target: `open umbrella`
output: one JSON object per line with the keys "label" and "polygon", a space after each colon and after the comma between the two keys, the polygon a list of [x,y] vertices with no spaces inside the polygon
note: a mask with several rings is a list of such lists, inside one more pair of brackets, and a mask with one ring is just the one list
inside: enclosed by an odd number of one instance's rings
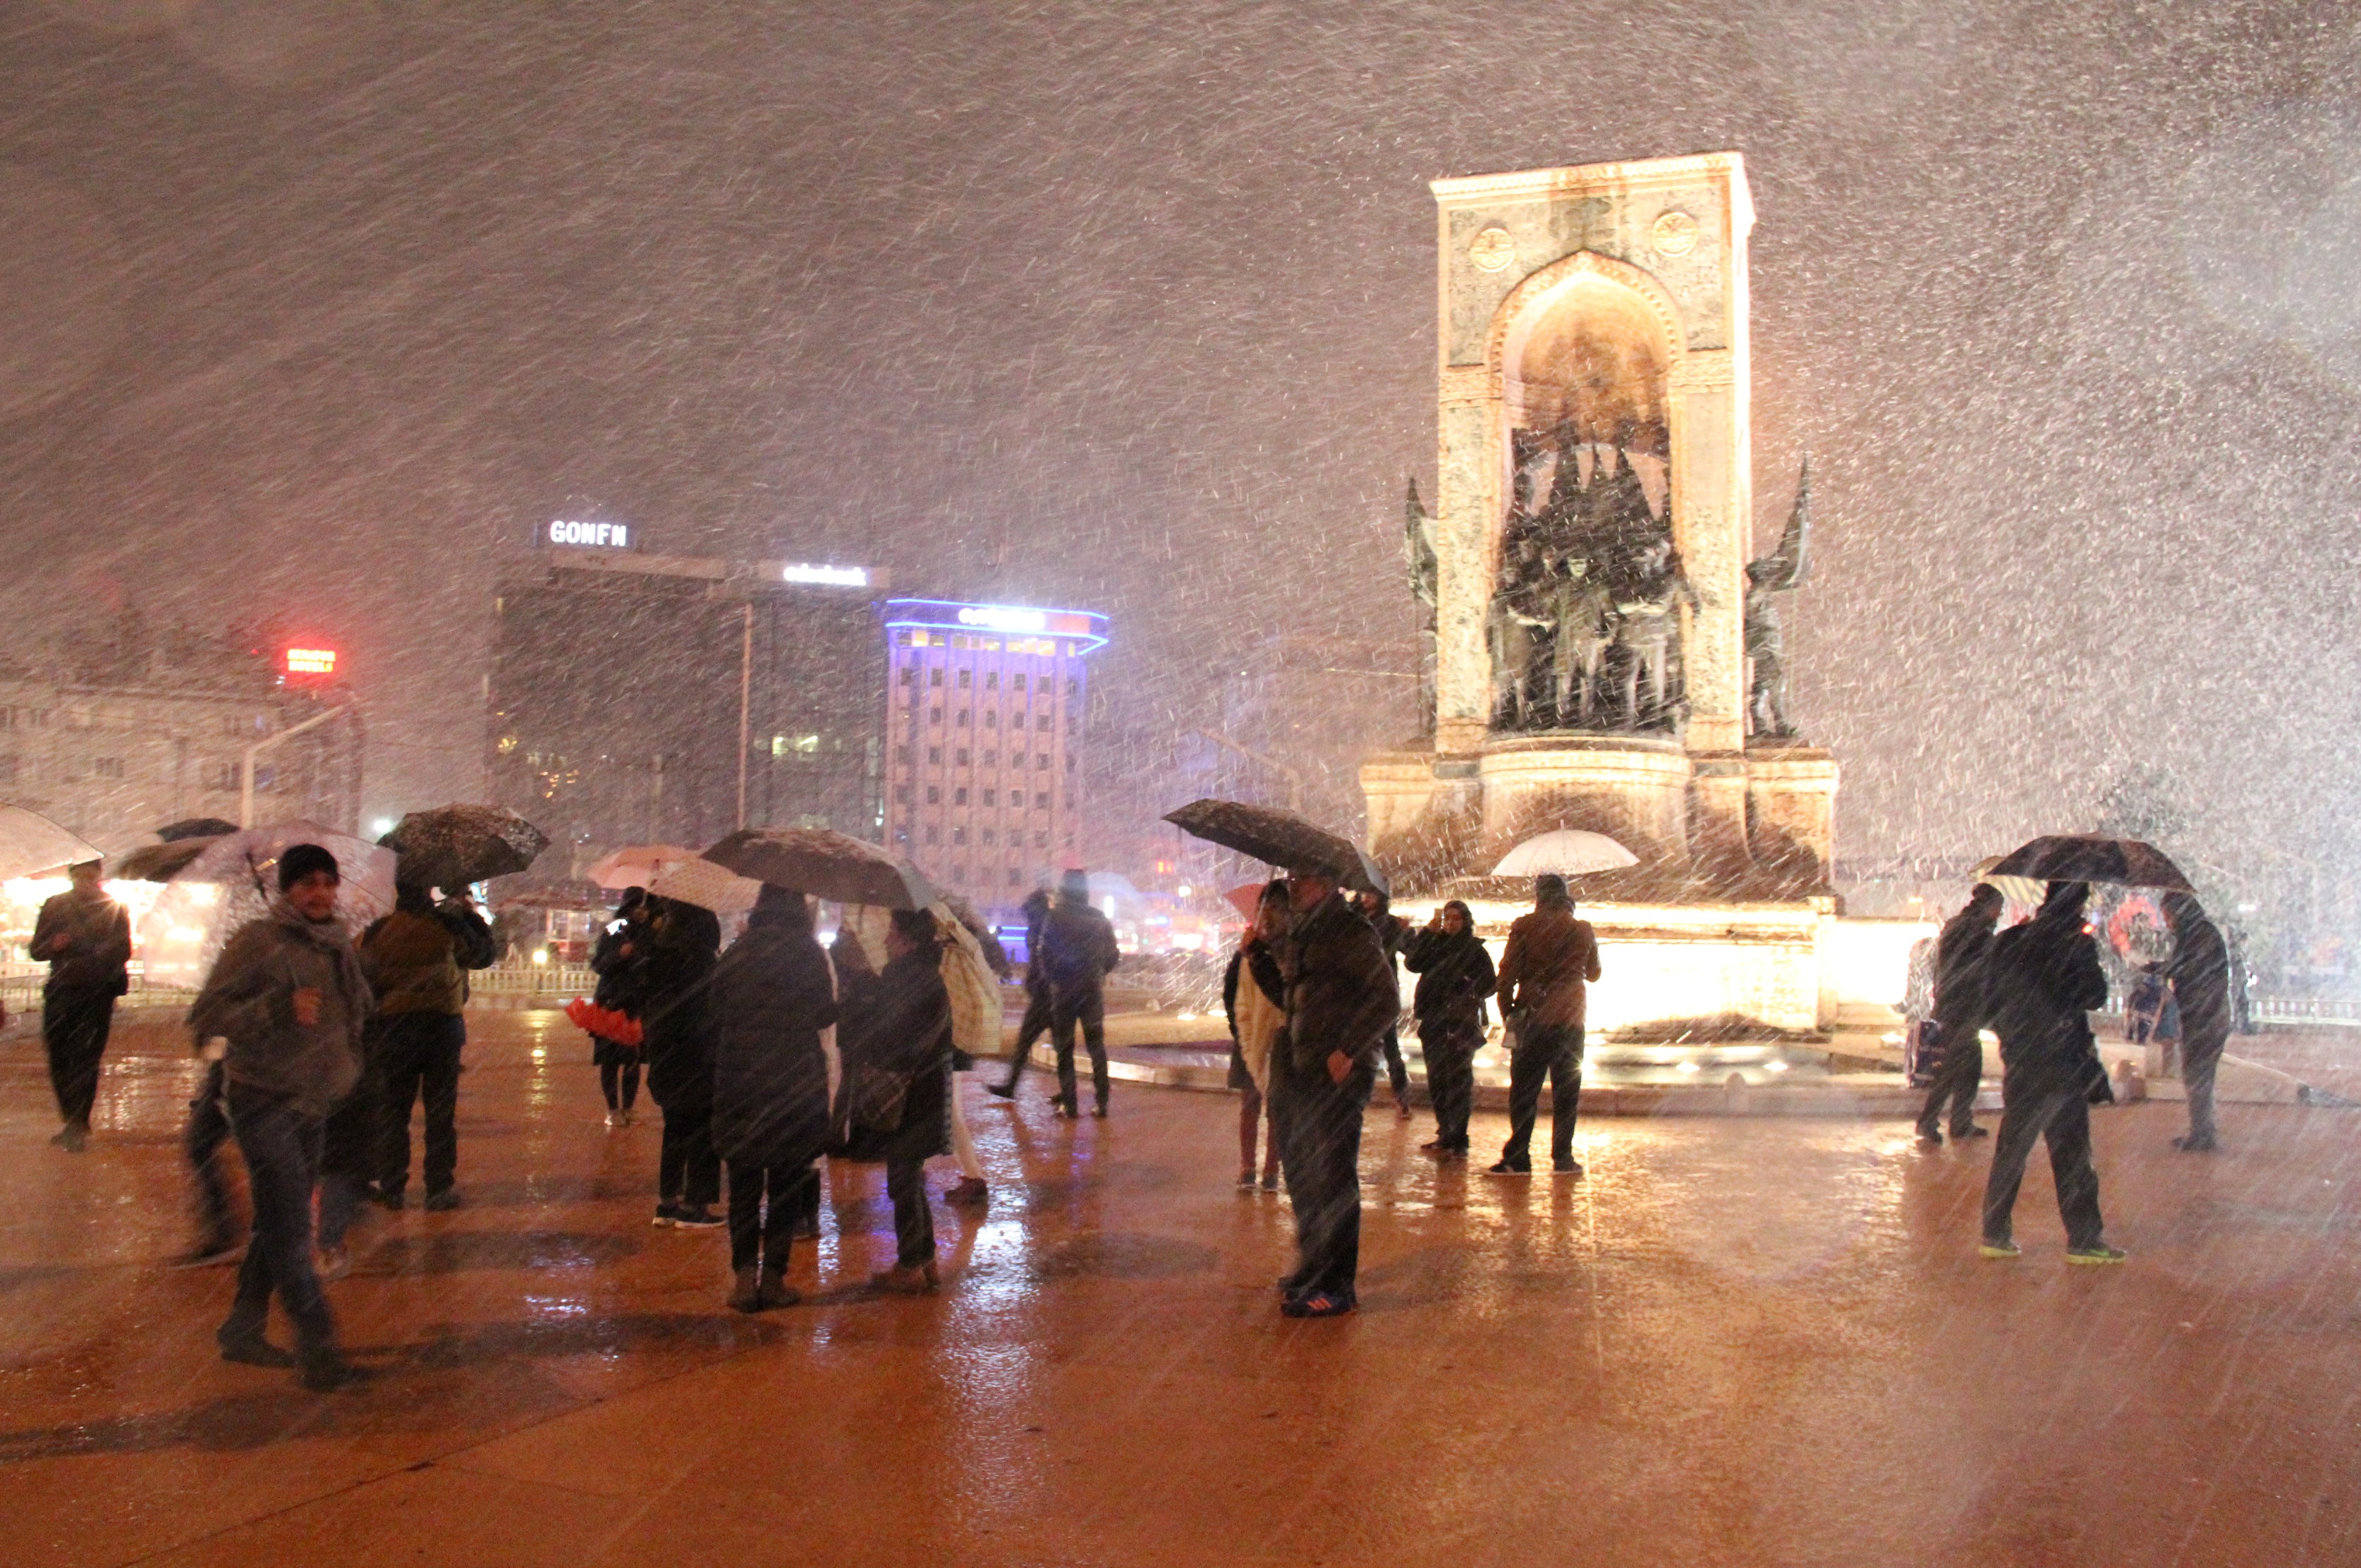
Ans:
{"label": "open umbrella", "polygon": [[1973,881],[1991,884],[2008,901],[2031,908],[2037,908],[2046,896],[2046,883],[2034,878],[1999,875],[1994,872],[2004,857],[1986,858],[1974,869]]}
{"label": "open umbrella", "polygon": [[178,839],[152,845],[140,846],[117,858],[111,868],[114,875],[126,879],[165,883],[195,860],[218,835]]}
{"label": "open umbrella", "polygon": [[2191,883],[2168,856],[2144,841],[2095,835],[2059,835],[2036,838],[2006,855],[1991,868],[1991,877],[2020,877],[2044,882],[2086,882],[2193,892]]}
{"label": "open umbrella", "polygon": [[667,868],[698,859],[698,851],[683,846],[665,844],[629,846],[612,851],[590,864],[585,874],[601,889],[620,890],[633,886],[648,886],[652,879]]}
{"label": "open umbrella", "polygon": [[712,861],[694,857],[661,869],[643,885],[653,894],[697,905],[719,915],[746,914],[752,909],[762,885],[761,882],[735,874]]}
{"label": "open umbrella", "polygon": [[1207,797],[1168,813],[1162,819],[1202,839],[1291,871],[1319,871],[1336,877],[1345,886],[1390,894],[1383,873],[1356,845],[1293,814],[1278,808]]}
{"label": "open umbrella", "polygon": [[766,828],[736,831],[708,849],[702,858],[741,875],[834,902],[905,909],[923,909],[939,896],[924,875],[904,860],[881,847],[825,828]]}
{"label": "open umbrella", "polygon": [[1548,873],[1570,876],[1625,868],[1638,864],[1638,857],[1618,841],[1603,834],[1585,830],[1562,828],[1541,834],[1517,844],[1495,867],[1492,875],[1511,877],[1534,876]]}
{"label": "open umbrella", "polygon": [[24,876],[102,858],[98,849],[49,818],[22,807],[0,805],[0,880]]}
{"label": "open umbrella", "polygon": [[245,924],[264,915],[277,893],[277,861],[288,847],[306,841],[323,846],[337,859],[341,879],[335,912],[354,935],[393,908],[395,857],[392,851],[312,822],[298,820],[204,839],[200,852],[168,882],[139,926],[148,983],[193,988],[202,983],[225,939]]}
{"label": "open umbrella", "polygon": [[217,817],[192,817],[174,821],[154,829],[157,839],[168,844],[194,839],[217,837],[240,830],[237,824]]}
{"label": "open umbrella", "polygon": [[549,842],[547,834],[509,808],[489,805],[456,804],[408,814],[379,842],[401,856],[402,878],[447,890],[526,870]]}

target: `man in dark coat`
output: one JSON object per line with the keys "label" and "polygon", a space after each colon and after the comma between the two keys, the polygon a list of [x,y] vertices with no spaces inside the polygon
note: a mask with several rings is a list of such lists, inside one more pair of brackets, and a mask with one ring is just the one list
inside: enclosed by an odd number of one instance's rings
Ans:
{"label": "man in dark coat", "polygon": [[1037,886],[1021,905],[1027,920],[1027,964],[1024,982],[1027,1001],[1008,1071],[1002,1084],[987,1085],[988,1091],[1000,1098],[1012,1099],[1035,1044],[1050,1031],[1053,1019],[1051,992],[1042,951],[1043,932],[1051,909],[1051,897],[1046,890]]}
{"label": "man in dark coat", "polygon": [[42,1034],[62,1126],[50,1141],[75,1154],[84,1149],[115,1000],[127,991],[131,938],[127,911],[102,890],[102,861],[93,861],[71,867],[71,888],[43,902],[28,948],[29,957],[51,965],[43,989]]}
{"label": "man in dark coat", "polygon": [[[904,1293],[925,1293],[938,1287],[933,1232],[924,1177],[926,1161],[948,1151],[952,1028],[950,997],[940,975],[938,939],[932,916],[925,911],[895,910],[886,936],[887,964],[873,975],[858,977],[844,1003],[839,1034],[842,1062],[844,1102],[837,1113],[850,1158],[884,1158],[895,1223],[898,1257],[895,1267],[873,1276],[876,1288]],[[898,1078],[906,1087],[897,1120],[890,1129],[862,1126],[860,1099],[872,1073]]]}
{"label": "man in dark coat", "polygon": [[1944,926],[1937,943],[1934,1022],[1940,1058],[1916,1125],[1919,1137],[1927,1144],[1940,1142],[1940,1114],[1949,1102],[1950,1135],[1956,1140],[1986,1135],[1972,1120],[1974,1102],[1982,1077],[1982,1052],[1980,1033],[1985,1022],[1985,970],[2004,899],[1997,889],[1982,882],[1972,889],[1967,904]]}
{"label": "man in dark coat", "polygon": [[1420,976],[1412,1002],[1436,1124],[1436,1137],[1422,1148],[1443,1158],[1465,1157],[1469,1148],[1467,1128],[1474,1095],[1473,1057],[1484,1045],[1483,1001],[1495,990],[1496,971],[1488,952],[1475,932],[1468,905],[1454,899],[1440,906],[1427,927],[1409,937],[1402,954],[1407,968]]}
{"label": "man in dark coat", "polygon": [[1530,1142],[1544,1078],[1553,1090],[1553,1160],[1555,1172],[1577,1177],[1584,1173],[1571,1153],[1578,1110],[1587,1012],[1587,984],[1599,980],[1602,971],[1595,932],[1588,922],[1578,919],[1564,877],[1546,873],[1536,878],[1534,910],[1512,923],[1498,971],[1498,991],[1503,1014],[1514,1030],[1510,1056],[1510,1135],[1490,1174],[1507,1176],[1531,1173]]}
{"label": "man in dark coat", "polygon": [[1040,952],[1051,993],[1053,1037],[1059,1079],[1058,1113],[1070,1118],[1079,1115],[1074,1055],[1076,1027],[1080,1027],[1092,1064],[1096,1117],[1104,1118],[1108,1112],[1109,1084],[1104,1027],[1104,980],[1121,961],[1111,922],[1089,904],[1086,873],[1071,870],[1062,876],[1056,903],[1043,925]]}
{"label": "man in dark coat", "polygon": [[2112,1099],[2086,1014],[2107,1001],[2108,985],[2083,916],[2090,890],[2085,883],[2052,883],[2035,918],[1995,938],[1987,966],[1987,1015],[2000,1039],[2004,1058],[2004,1109],[1984,1200],[1982,1255],[1989,1258],[2015,1258],[2012,1216],[2027,1158],[2037,1136],[2048,1142],[2059,1206],[2067,1229],[2070,1264],[2113,1264],[2125,1255],[2106,1245],[2090,1146],[2089,1106],[2093,1099]]}
{"label": "man in dark coat", "polygon": [[664,1113],[656,1225],[709,1229],[724,1223],[710,1208],[719,1199],[719,1167],[710,1134],[714,1074],[714,1025],[710,982],[719,943],[719,921],[710,911],[681,901],[650,899],[659,906],[653,916],[645,981],[647,996],[643,1024],[648,1090]]}
{"label": "man in dark coat", "polygon": [[2174,936],[2173,952],[2166,971],[2180,1011],[2182,1039],[2182,1075],[2189,1110],[2190,1133],[2174,1140],[2175,1146],[2190,1152],[2209,1152],[2217,1148],[2213,1100],[2216,1073],[2232,1025],[2231,958],[2224,938],[2192,894],[2176,892],[2166,895],[2162,906]]}
{"label": "man in dark coat", "polygon": [[1283,937],[1252,953],[1256,981],[1282,993],[1289,1022],[1269,1064],[1270,1091],[1287,1187],[1295,1216],[1299,1257],[1297,1268],[1282,1282],[1282,1311],[1290,1317],[1333,1317],[1356,1310],[1360,1206],[1357,1164],[1363,1121],[1385,1029],[1399,1016],[1400,1000],[1391,962],[1368,922],[1340,894],[1333,873],[1312,870],[1290,872],[1288,894],[1293,918]]}
{"label": "man in dark coat", "polygon": [[792,1304],[800,1298],[785,1283],[795,1221],[808,1204],[803,1187],[817,1180],[813,1163],[827,1146],[829,1117],[828,1070],[819,1033],[836,1021],[838,1012],[828,960],[815,936],[808,905],[803,894],[766,884],[761,891],[744,932],[720,958],[713,973],[717,1017],[710,1136],[729,1172],[729,1221],[733,1276],[730,1306],[747,1312]]}
{"label": "man in dark coat", "polygon": [[434,903],[431,887],[397,881],[395,911],[368,927],[357,945],[362,965],[378,994],[378,1025],[372,1046],[370,1076],[379,1096],[378,1201],[391,1210],[403,1206],[411,1163],[410,1120],[413,1106],[423,1102],[425,1208],[438,1211],[457,1208],[456,1114],[466,1036],[464,1011],[468,992],[467,971],[489,966],[496,955],[489,926],[465,899]]}
{"label": "man in dark coat", "polygon": [[[1390,912],[1389,896],[1370,890],[1356,894],[1356,903],[1365,918],[1368,919],[1388,956],[1389,966],[1398,959],[1411,930],[1407,921]],[[1383,1056],[1399,1120],[1408,1120],[1411,1114],[1408,1069],[1400,1044],[1399,1018],[1396,1025],[1387,1030],[1383,1042]]]}

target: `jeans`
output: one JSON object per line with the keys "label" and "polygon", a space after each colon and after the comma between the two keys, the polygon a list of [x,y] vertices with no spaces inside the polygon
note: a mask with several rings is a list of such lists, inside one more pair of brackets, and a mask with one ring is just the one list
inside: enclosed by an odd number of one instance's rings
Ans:
{"label": "jeans", "polygon": [[817,1200],[817,1174],[812,1167],[760,1167],[732,1161],[728,1164],[729,1184],[728,1223],[733,1270],[754,1266],[758,1261],[772,1277],[783,1276],[789,1262],[792,1234],[797,1220]]}
{"label": "jeans", "polygon": [[1429,1093],[1436,1121],[1437,1141],[1446,1148],[1465,1152],[1469,1143],[1467,1128],[1474,1100],[1473,1058],[1485,1043],[1482,1029],[1473,1018],[1459,1020],[1437,1018],[1421,1024],[1422,1050],[1425,1059]]}
{"label": "jeans", "polygon": [[2184,1059],[2182,1076],[2189,1113],[2190,1139],[2202,1145],[2215,1142],[2217,1132],[2214,1116],[2214,1086],[2223,1049],[2217,1047],[2190,1053]]}
{"label": "jeans", "polygon": [[1983,1238],[1988,1242],[2004,1242],[2012,1236],[2012,1216],[2026,1166],[2037,1136],[2047,1139],[2059,1205],[2071,1248],[2085,1249],[2102,1246],[2103,1227],[2099,1204],[2099,1184],[2091,1158],[2089,1104],[2081,1087],[2004,1084],[2004,1112],[1995,1140],[1983,1209]]}
{"label": "jeans", "polygon": [[224,1095],[224,1066],[219,1060],[208,1063],[197,1093],[191,1102],[182,1136],[184,1155],[191,1168],[198,1220],[203,1240],[203,1252],[234,1245],[236,1228],[229,1190],[223,1174],[221,1150],[232,1136]]}
{"label": "jeans", "polygon": [[1019,1027],[1015,1052],[1003,1088],[1005,1092],[1013,1094],[1029,1059],[1030,1053],[1036,1042],[1049,1032],[1052,1021],[1052,1009],[1049,990],[1046,984],[1027,987],[1027,1004]]}
{"label": "jeans", "polygon": [[87,1128],[95,1098],[104,1052],[108,1042],[115,997],[114,990],[58,989],[44,991],[41,1025],[52,1085],[62,1122]]}
{"label": "jeans", "polygon": [[1400,1040],[1399,1025],[1388,1028],[1383,1040],[1383,1053],[1391,1093],[1398,1102],[1408,1103],[1410,1085],[1408,1070]]}
{"label": "jeans", "polygon": [[1075,1034],[1078,1024],[1091,1063],[1096,1106],[1104,1111],[1109,1100],[1109,1079],[1104,1037],[1103,995],[1095,990],[1082,995],[1056,997],[1052,1004],[1052,1026],[1060,1098],[1071,1110],[1079,1110],[1076,1070],[1074,1061]]}
{"label": "jeans", "polygon": [[933,1261],[935,1254],[934,1234],[925,1179],[925,1154],[890,1153],[886,1161],[886,1189],[893,1206],[897,1244],[897,1264],[903,1267],[920,1267]]}
{"label": "jeans", "polygon": [[269,1301],[274,1290],[295,1327],[301,1351],[313,1351],[333,1345],[334,1323],[313,1264],[312,1203],[324,1130],[323,1120],[300,1113],[288,1100],[231,1082],[227,1093],[229,1119],[247,1167],[254,1213],[253,1237],[238,1277],[235,1301],[221,1332],[225,1338],[261,1334],[266,1325]]}
{"label": "jeans", "polygon": [[1981,1036],[1969,1019],[1938,1023],[1937,1039],[1942,1053],[1916,1125],[1923,1135],[1933,1135],[1948,1100],[1949,1129],[1954,1136],[1964,1136],[1973,1125],[1974,1102],[1981,1085],[1983,1059]]}
{"label": "jeans", "polygon": [[1552,1150],[1554,1160],[1570,1161],[1579,1102],[1584,1031],[1583,1025],[1539,1026],[1528,1024],[1519,1028],[1510,1061],[1510,1134],[1501,1154],[1504,1160],[1514,1166],[1530,1162],[1530,1141],[1537,1115],[1541,1087],[1545,1077],[1552,1086]]}
{"label": "jeans", "polygon": [[424,1176],[428,1195],[447,1191],[455,1182],[456,1154],[456,1111],[466,1024],[458,1014],[411,1012],[385,1019],[378,1049],[384,1098],[379,1180],[387,1194],[401,1194],[407,1185],[411,1157],[410,1124],[412,1106],[423,1096],[424,1102]]}
{"label": "jeans", "polygon": [[663,1108],[664,1120],[660,1155],[659,1193],[661,1201],[697,1207],[708,1207],[720,1197],[720,1163],[711,1138],[711,1105],[708,1098],[699,1097],[685,1104],[677,1102]]}
{"label": "jeans", "polygon": [[1357,1063],[1341,1086],[1327,1077],[1324,1067],[1309,1081],[1299,1081],[1292,1068],[1274,1059],[1270,1078],[1275,1129],[1296,1226],[1299,1263],[1290,1281],[1299,1294],[1323,1293],[1346,1300],[1355,1297],[1361,1212],[1358,1162],[1364,1112],[1374,1085],[1374,1068]]}

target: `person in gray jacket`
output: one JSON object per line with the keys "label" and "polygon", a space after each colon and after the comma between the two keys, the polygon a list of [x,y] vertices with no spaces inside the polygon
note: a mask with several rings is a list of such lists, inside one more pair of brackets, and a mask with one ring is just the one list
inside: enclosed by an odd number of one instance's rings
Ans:
{"label": "person in gray jacket", "polygon": [[[247,1168],[254,1216],[252,1237],[230,1313],[216,1333],[225,1360],[266,1366],[296,1366],[307,1389],[332,1389],[356,1378],[335,1345],[333,1321],[313,1262],[312,1203],[326,1117],[358,1082],[372,994],[336,910],[340,872],[327,850],[309,843],[291,846],[280,856],[276,877],[280,894],[268,915],[243,927],[226,942],[188,1017],[199,1041],[219,1036],[228,1042],[223,1067],[229,1119]],[[298,1350],[291,1356],[265,1337],[269,1303],[274,1289],[296,1328]]]}

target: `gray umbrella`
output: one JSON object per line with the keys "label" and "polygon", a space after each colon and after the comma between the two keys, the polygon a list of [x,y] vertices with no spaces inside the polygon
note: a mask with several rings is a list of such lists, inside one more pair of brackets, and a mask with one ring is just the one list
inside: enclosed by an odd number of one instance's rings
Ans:
{"label": "gray umbrella", "polygon": [[116,859],[113,869],[115,875],[126,879],[163,883],[170,881],[176,874],[198,858],[220,835],[179,838],[157,844],[137,847]]}
{"label": "gray umbrella", "polygon": [[2092,835],[2059,835],[2035,838],[1990,867],[1989,876],[2023,878],[2036,881],[2096,883],[2193,892],[2186,877],[2169,858],[2145,841]]}
{"label": "gray umbrella", "polygon": [[1195,837],[1287,870],[1323,872],[1336,877],[1345,886],[1389,894],[1389,886],[1382,872],[1356,844],[1280,808],[1209,798],[1197,801],[1167,814],[1164,819]]}
{"label": "gray umbrella", "polygon": [[813,828],[772,828],[738,830],[708,848],[703,858],[741,876],[833,902],[901,909],[923,909],[939,896],[921,872],[884,848],[830,830]]}
{"label": "gray umbrella", "polygon": [[378,842],[398,853],[401,879],[452,891],[477,882],[525,871],[549,842],[548,835],[508,807],[488,805],[456,804],[409,814]]}

